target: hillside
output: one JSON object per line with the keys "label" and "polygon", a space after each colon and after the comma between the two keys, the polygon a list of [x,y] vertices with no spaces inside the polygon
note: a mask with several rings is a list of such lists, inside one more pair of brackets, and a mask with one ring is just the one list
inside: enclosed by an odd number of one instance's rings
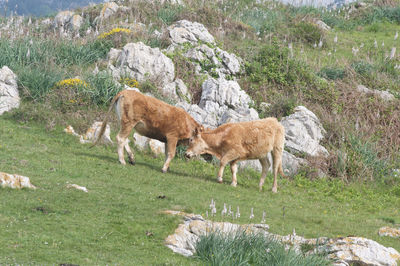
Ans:
{"label": "hillside", "polygon": [[[0,17],[0,83],[7,87],[14,87],[21,99],[19,107],[1,114],[0,171],[29,175],[40,189],[32,192],[23,190],[16,194],[27,199],[30,207],[14,202],[0,218],[0,223],[18,223],[3,241],[11,255],[0,263],[29,263],[29,256],[23,253],[22,245],[32,246],[32,227],[23,235],[24,244],[11,244],[14,233],[23,232],[21,220],[15,216],[37,219],[34,224],[49,223],[49,232],[57,232],[74,224],[88,230],[91,237],[79,254],[90,254],[98,236],[81,217],[74,223],[74,214],[52,192],[53,187],[71,203],[77,198],[76,208],[89,213],[96,225],[111,222],[101,230],[101,234],[114,240],[104,244],[102,254],[87,257],[86,264],[114,263],[124,264],[133,257],[114,258],[120,249],[130,252],[119,243],[109,255],[106,251],[126,229],[130,232],[122,242],[134,245],[138,256],[148,256],[150,249],[159,249],[163,255],[157,263],[166,262],[186,264],[188,260],[171,255],[162,245],[162,240],[175,228],[178,220],[160,215],[161,210],[172,209],[204,214],[212,197],[221,204],[234,195],[231,204],[243,206],[248,210],[254,204],[260,213],[266,205],[271,212],[270,225],[274,233],[287,234],[295,228],[309,237],[355,235],[364,236],[400,250],[399,242],[376,234],[379,226],[399,226],[400,216],[398,205],[400,186],[400,58],[399,53],[400,9],[398,1],[371,1],[351,3],[339,9],[288,6],[268,1],[147,1],[135,0],[86,6],[48,18]],[[270,174],[262,192],[256,193],[259,173],[251,169],[239,171],[238,188],[227,187],[231,176],[226,168],[223,185],[216,184],[216,158],[204,158],[211,163],[183,160],[184,147],[178,147],[177,158],[171,162],[171,172],[165,175],[158,173],[163,161],[147,149],[138,153],[138,168],[119,165],[113,148],[96,147],[93,151],[60,131],[70,124],[79,132],[84,132],[94,121],[103,119],[112,98],[117,92],[128,87],[134,87],[166,102],[183,108],[199,122],[211,128],[222,124],[274,116],[284,124],[287,132],[283,166],[289,179],[279,179],[278,195],[269,192],[271,185]],[[65,237],[56,233],[58,241],[52,242],[53,251],[34,249],[38,256],[32,261],[40,264],[61,263],[63,259],[85,265],[85,260],[73,251],[71,241],[78,241],[80,234]],[[65,190],[64,183],[77,181],[95,191],[87,197]],[[60,228],[50,220],[31,213],[37,207],[49,208],[48,215],[68,221]],[[50,260],[51,253],[65,247],[60,239],[68,242],[68,255],[60,255],[57,262]],[[160,202],[156,197],[166,195],[168,200],[158,203],[134,207],[135,203],[146,198],[151,203]],[[118,128],[114,114],[110,120],[113,140]],[[17,200],[10,189],[0,194],[3,202],[9,197]],[[280,222],[284,206],[292,211],[285,222]],[[141,231],[151,231],[155,237],[135,237]],[[137,211],[139,217],[124,214],[126,208],[133,213]],[[112,185],[106,200],[100,197]],[[152,215],[157,217],[153,222],[143,217]],[[108,207],[96,208],[96,202],[101,202]],[[117,196],[121,203],[109,204]],[[136,263],[152,263],[148,258]],[[258,165],[250,164],[250,168],[260,169]],[[142,188],[145,192],[134,189],[135,185]],[[18,136],[25,142],[19,146]],[[247,218],[237,222],[249,223]],[[164,228],[156,227],[165,221]],[[79,166],[79,158],[86,162]]]}

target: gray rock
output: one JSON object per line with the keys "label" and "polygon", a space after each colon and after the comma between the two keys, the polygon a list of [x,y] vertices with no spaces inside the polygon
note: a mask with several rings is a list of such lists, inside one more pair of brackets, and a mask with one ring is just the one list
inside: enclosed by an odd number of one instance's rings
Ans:
{"label": "gray rock", "polygon": [[400,238],[400,226],[399,228],[395,228],[389,227],[385,226],[387,227],[381,227],[378,232],[378,235],[381,236],[387,236],[395,238]]}
{"label": "gray rock", "polygon": [[10,174],[2,172],[0,172],[0,186],[4,188],[5,187],[11,188],[14,189],[28,188],[32,189],[36,189],[36,187],[35,186],[31,184],[29,177],[14,174]]}
{"label": "gray rock", "polygon": [[17,81],[17,77],[7,66],[3,66],[0,70],[0,116],[5,112],[15,108],[18,108],[20,104],[20,99],[18,89]]}
{"label": "gray rock", "polygon": [[222,59],[222,61],[225,66],[230,72],[232,75],[236,75],[240,73],[241,71],[241,65],[240,60],[236,55],[232,54],[229,53],[225,51],[221,51],[218,56]]}
{"label": "gray rock", "polygon": [[83,18],[79,15],[73,15],[68,22],[67,27],[68,30],[71,31],[77,32],[81,27],[83,22]]}
{"label": "gray rock", "polygon": [[111,63],[109,64],[114,64],[117,60],[118,62],[119,57],[121,56],[122,50],[113,48],[111,48],[107,55],[107,60]]}
{"label": "gray rock", "polygon": [[303,106],[299,106],[294,109],[295,113],[289,116],[283,118],[281,122],[285,128],[286,138],[285,146],[293,152],[297,152],[304,153],[311,156],[324,155],[329,155],[328,151],[322,146],[318,143],[324,136],[326,132],[316,115],[309,110]]}
{"label": "gray rock", "polygon": [[202,24],[196,22],[192,22],[185,20],[181,20],[172,25],[168,28],[170,37],[173,44],[181,44],[186,42],[195,43],[199,41],[210,43],[214,44],[215,42],[214,38]]}
{"label": "gray rock", "polygon": [[104,4],[99,16],[100,21],[101,20],[109,18],[111,16],[117,12],[120,7],[119,5],[114,2],[109,2]]}
{"label": "gray rock", "polygon": [[395,99],[394,95],[392,94],[388,91],[372,90],[362,85],[358,85],[356,90],[362,93],[368,94],[372,94],[376,95],[380,97],[385,101],[390,101]]}
{"label": "gray rock", "polygon": [[240,89],[240,85],[235,81],[230,80],[226,80],[221,78],[217,80],[213,78],[210,78],[203,83],[202,88],[202,94],[201,99],[199,105],[202,108],[206,106],[207,102],[212,102],[216,103],[220,106],[227,106],[232,109],[244,108],[248,109],[251,102],[251,100],[247,93]]}
{"label": "gray rock", "polygon": [[161,89],[161,93],[165,96],[173,99],[177,101],[184,101],[190,103],[192,99],[192,97],[187,87],[181,79],[176,79],[176,80],[172,82],[167,84]]}
{"label": "gray rock", "polygon": [[124,46],[122,51],[115,66],[113,67],[109,65],[110,70],[113,72],[113,76],[118,76],[124,74],[136,79],[137,81],[142,82],[149,79],[161,87],[173,81],[175,74],[175,69],[172,60],[166,56],[157,48],[152,48],[140,42],[137,43],[129,43]]}
{"label": "gray rock", "polygon": [[[284,171],[285,174],[290,176],[295,174],[300,170],[301,166],[307,165],[307,161],[301,158],[298,158],[291,154],[285,151],[283,151],[282,160],[282,167]],[[239,163],[239,167],[242,168],[248,168],[253,169],[261,173],[262,167],[259,161],[260,160],[246,160],[248,161],[243,161]],[[271,154],[267,154],[270,162],[270,167],[268,171],[272,172],[272,161]]]}
{"label": "gray rock", "polygon": [[55,28],[59,28],[60,27],[65,29],[67,25],[71,19],[74,15],[74,12],[70,11],[61,11],[56,15],[54,19],[53,24]]}
{"label": "gray rock", "polygon": [[218,124],[216,118],[209,114],[204,110],[199,107],[199,106],[194,104],[192,105],[186,102],[180,102],[175,105],[183,109],[191,115],[198,123],[202,124],[207,127],[212,128],[216,128]]}
{"label": "gray rock", "polygon": [[146,137],[141,135],[137,133],[134,133],[133,136],[135,146],[139,149],[143,151],[149,150],[150,151],[156,156],[162,155],[165,154],[165,144],[157,140]]}

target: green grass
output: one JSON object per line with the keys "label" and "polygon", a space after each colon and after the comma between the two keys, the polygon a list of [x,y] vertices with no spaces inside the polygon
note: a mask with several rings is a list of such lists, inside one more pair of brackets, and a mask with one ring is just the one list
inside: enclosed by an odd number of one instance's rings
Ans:
{"label": "green grass", "polygon": [[[263,210],[267,215],[266,219],[273,233],[288,234],[295,228],[297,233],[307,237],[356,235],[373,239],[386,246],[391,246],[400,251],[400,243],[395,239],[377,236],[377,231],[380,227],[400,222],[399,203],[400,186],[387,187],[383,185],[365,185],[357,183],[346,185],[342,182],[325,180],[311,181],[299,175],[292,180],[279,180],[279,194],[271,194],[270,189],[272,184],[270,176],[264,187],[264,192],[257,192],[259,175],[252,171],[239,172],[237,189],[229,186],[230,176],[228,168],[222,185],[215,182],[217,167],[203,162],[174,159],[168,174],[160,173],[164,158],[155,158],[142,153],[136,153],[137,164],[133,166],[123,166],[118,163],[115,148],[99,146],[91,149],[86,145],[81,145],[76,137],[66,135],[58,126],[51,132],[33,123],[21,124],[9,119],[7,113],[0,118],[0,167],[1,171],[29,176],[38,190],[22,190],[0,189],[0,217],[1,239],[0,264],[50,264],[69,263],[85,265],[95,264],[144,265],[165,263],[175,265],[202,264],[199,260],[176,255],[163,245],[164,239],[175,230],[181,219],[160,214],[161,210],[174,209],[204,215],[212,198],[216,201],[217,213],[215,220],[221,220],[220,212],[223,203],[240,207],[241,219],[233,221],[239,223],[260,222]],[[88,187],[89,193],[66,188],[69,182]],[[255,220],[249,220],[250,208],[254,208]],[[153,236],[147,236],[145,232],[151,232]],[[158,199],[163,194],[166,199]]]}
{"label": "green grass", "polygon": [[331,264],[329,260],[325,258],[323,254],[311,255],[297,254],[294,249],[285,250],[284,245],[271,238],[266,237],[261,234],[249,234],[239,230],[237,233],[225,234],[218,232],[214,232],[200,237],[196,245],[196,256],[210,265],[286,265],[309,266],[313,265],[317,266],[327,265]]}

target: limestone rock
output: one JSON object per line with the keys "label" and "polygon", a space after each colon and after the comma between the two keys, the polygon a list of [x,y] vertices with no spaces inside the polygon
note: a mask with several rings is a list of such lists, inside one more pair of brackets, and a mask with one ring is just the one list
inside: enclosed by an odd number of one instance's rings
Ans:
{"label": "limestone rock", "polygon": [[165,96],[169,98],[171,98],[177,101],[180,101],[191,102],[192,98],[192,97],[187,87],[181,79],[176,79],[176,80],[172,82],[167,84],[161,89],[161,93]]}
{"label": "limestone rock", "polygon": [[294,109],[295,113],[282,119],[281,124],[285,127],[286,135],[285,147],[289,148],[291,151],[296,152],[304,153],[311,156],[324,155],[329,155],[328,151],[322,146],[318,143],[324,136],[326,132],[316,115],[309,110],[303,106],[299,106]]}
{"label": "limestone rock", "polygon": [[109,18],[111,16],[117,12],[120,7],[119,6],[119,5],[114,2],[108,2],[104,4],[102,10],[101,9],[99,19],[101,20]]}
{"label": "limestone rock", "polygon": [[205,110],[201,109],[198,105],[193,104],[193,105],[186,102],[187,101],[183,101],[176,104],[176,106],[183,109],[191,115],[198,123],[202,124],[207,127],[211,128],[215,128],[218,124],[216,119],[218,118],[208,114]]}
{"label": "limestone rock", "polygon": [[[297,173],[300,169],[302,166],[307,165],[307,161],[304,159],[295,157],[295,156],[291,154],[286,151],[283,151],[282,160],[282,167],[285,174],[286,175],[293,175]],[[260,160],[246,160],[248,161],[243,161],[239,163],[239,167],[242,168],[250,168],[255,170],[261,173],[262,167],[259,161]],[[268,158],[270,162],[270,166],[268,170],[272,173],[272,161],[271,154],[268,154]],[[240,183],[240,179],[238,182]]]}
{"label": "limestone rock", "polygon": [[157,156],[164,155],[165,153],[165,145],[164,143],[154,139],[150,139],[149,142],[149,146],[152,153]]}
{"label": "limestone rock", "polygon": [[68,30],[77,32],[81,27],[83,22],[83,18],[79,15],[73,15],[69,21],[68,24]]}
{"label": "limestone rock", "polygon": [[150,79],[161,87],[173,81],[175,74],[175,68],[171,59],[166,56],[157,48],[152,48],[140,42],[136,43],[129,43],[125,45],[114,68],[110,67],[112,71],[118,70],[118,73],[122,73],[126,74],[140,82]]}
{"label": "limestone rock", "polygon": [[395,99],[394,95],[392,94],[388,91],[372,90],[362,85],[358,85],[357,87],[357,91],[367,94],[372,94],[376,95],[380,97],[385,101],[390,101]]}
{"label": "limestone rock", "polygon": [[7,187],[15,189],[27,188],[36,189],[36,187],[35,186],[31,184],[29,177],[14,174],[10,174],[2,172],[0,172],[0,184],[2,188]]}
{"label": "limestone rock", "polygon": [[74,15],[74,12],[70,11],[60,11],[55,17],[53,23],[54,27],[57,28],[62,27],[60,28],[65,28],[71,19]]}
{"label": "limestone rock", "polygon": [[76,188],[74,189],[80,190],[84,192],[88,193],[88,191],[86,187],[81,186],[74,184],[69,184],[68,183],[67,188]]}
{"label": "limestone rock", "polygon": [[197,43],[198,41],[202,41],[202,42],[214,44],[215,42],[214,38],[202,24],[196,22],[192,22],[185,20],[181,20],[172,25],[168,28],[170,37],[173,44],[181,44],[187,42],[193,43]]}
{"label": "limestone rock", "polygon": [[396,238],[400,238],[400,228],[383,227],[381,228],[380,228],[378,232],[379,236],[387,236]]}
{"label": "limestone rock", "polygon": [[122,50],[113,48],[111,48],[107,55],[107,60],[112,64],[114,64],[119,58],[121,56]]}
{"label": "limestone rock", "polygon": [[[223,79],[222,78],[218,79],[210,78],[203,83],[202,88],[202,94],[199,106],[204,109],[208,102],[216,103],[217,108],[221,106],[226,106],[232,109],[245,108],[249,108],[249,105],[251,102],[250,96],[240,88],[240,85],[235,81]],[[215,112],[217,110],[210,110],[211,112]]]}
{"label": "limestone rock", "polygon": [[224,234],[234,233],[239,231],[249,233],[261,234],[281,242],[287,248],[291,248],[300,253],[302,245],[316,247],[308,252],[311,254],[324,252],[334,261],[335,265],[385,265],[396,266],[400,258],[400,254],[395,249],[385,247],[372,240],[360,237],[350,237],[330,239],[325,237],[311,239],[307,239],[296,235],[295,231],[287,236],[282,236],[268,232],[269,228],[266,224],[254,224],[242,225],[225,222],[218,222],[206,220],[202,217],[187,214],[182,212],[167,211],[163,213],[183,216],[185,220],[175,231],[175,233],[167,237],[165,241],[165,245],[177,253],[187,256],[194,255],[196,242],[200,236],[210,232],[218,232]]}
{"label": "limestone rock", "polygon": [[343,237],[345,238],[332,239],[328,240],[327,243],[316,248],[316,251],[328,252],[328,258],[338,261],[343,261],[349,264],[362,265],[391,265],[395,266],[398,264],[395,262],[400,260],[400,254],[394,249],[385,247],[372,240],[360,237]]}
{"label": "limestone rock", "polygon": [[134,141],[136,147],[143,151],[148,150],[150,150],[155,156],[159,156],[165,154],[165,145],[164,143],[157,140],[148,138],[137,133],[134,133],[133,137],[135,141]]}
{"label": "limestone rock", "polygon": [[3,66],[0,70],[0,115],[7,111],[8,111],[14,108],[18,108],[20,103],[20,99],[18,89],[17,81],[17,77],[7,66]]}
{"label": "limestone rock", "polygon": [[327,25],[327,24],[320,20],[314,20],[314,22],[321,30],[328,31],[332,28],[331,27]]}
{"label": "limestone rock", "polygon": [[[102,124],[102,122],[97,121],[96,120],[86,132],[84,135],[80,135],[76,133],[72,126],[67,126],[64,130],[67,134],[71,134],[80,138],[80,143],[84,144],[87,143],[92,143],[96,140],[97,140]],[[107,123],[106,129],[100,141],[101,143],[108,144],[112,144],[113,142],[110,137],[110,127]]]}

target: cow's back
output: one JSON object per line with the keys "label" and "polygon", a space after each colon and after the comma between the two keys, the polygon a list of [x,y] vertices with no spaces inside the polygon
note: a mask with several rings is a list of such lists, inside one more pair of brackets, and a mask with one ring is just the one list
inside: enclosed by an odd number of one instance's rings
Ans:
{"label": "cow's back", "polygon": [[171,135],[181,139],[189,138],[191,135],[194,128],[197,124],[192,117],[180,108],[172,106],[162,101],[157,99],[132,90],[125,90],[120,93],[123,97],[123,107],[122,105],[123,119],[127,121],[136,121],[138,122],[135,129],[139,134],[165,142],[166,140],[166,136]]}
{"label": "cow's back", "polygon": [[226,124],[219,127],[221,139],[221,149],[225,152],[234,150],[241,159],[256,159],[266,155],[269,152],[277,145],[279,146],[282,141],[281,136],[284,136],[284,127],[278,122],[276,118],[267,118],[253,121]]}

